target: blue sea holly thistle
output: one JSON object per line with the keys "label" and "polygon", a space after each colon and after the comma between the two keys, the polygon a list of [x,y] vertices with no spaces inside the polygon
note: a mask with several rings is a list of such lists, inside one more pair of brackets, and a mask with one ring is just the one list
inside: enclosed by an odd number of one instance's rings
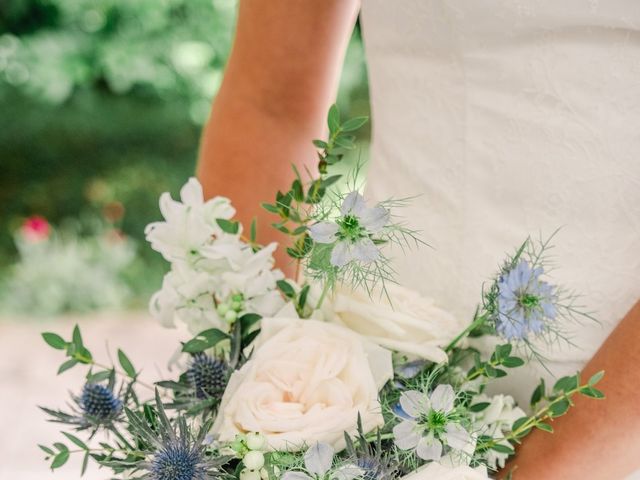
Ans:
{"label": "blue sea holly thistle", "polygon": [[325,221],[319,222],[309,227],[309,234],[316,243],[327,244],[333,244],[330,261],[333,266],[342,267],[355,260],[365,263],[375,262],[380,256],[380,252],[374,241],[374,236],[387,226],[390,220],[390,212],[380,204],[372,208],[368,208],[362,195],[355,191],[348,194],[343,201],[340,211],[340,216],[332,222]]}
{"label": "blue sea holly thistle", "polygon": [[542,267],[532,267],[526,260],[521,260],[516,266],[502,273],[497,282],[497,311],[494,319],[496,330],[506,340],[524,340],[531,334],[539,334],[544,331],[547,321],[556,319],[558,313],[556,306],[557,299],[556,288],[540,279],[544,271]]}
{"label": "blue sea holly thistle", "polygon": [[203,353],[196,353],[193,357],[186,373],[188,379],[198,399],[221,397],[226,386],[229,373],[229,366],[222,360],[211,357]]}
{"label": "blue sea holly thistle", "polygon": [[414,390],[403,392],[400,398],[398,415],[403,419],[393,429],[394,441],[397,447],[403,450],[414,450],[420,459],[438,461],[443,455],[445,447],[452,453],[457,453],[468,463],[475,449],[475,438],[460,424],[461,418],[454,406],[456,396],[452,386],[447,384],[439,384],[430,395]]}
{"label": "blue sea holly thistle", "polygon": [[106,425],[110,424],[119,417],[122,412],[123,407],[123,403],[113,392],[111,388],[97,383],[88,383],[84,385],[81,395],[75,399],[80,408],[87,423],[98,425]]}

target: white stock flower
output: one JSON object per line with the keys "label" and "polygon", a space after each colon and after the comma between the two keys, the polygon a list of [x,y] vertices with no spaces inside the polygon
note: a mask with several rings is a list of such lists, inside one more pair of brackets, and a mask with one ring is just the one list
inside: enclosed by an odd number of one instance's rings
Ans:
{"label": "white stock flower", "polygon": [[[204,201],[202,188],[195,178],[191,178],[181,189],[181,202],[175,201],[166,193],[161,196],[160,205],[165,221],[150,224],[146,230],[147,239],[172,265],[171,271],[165,276],[162,289],[153,295],[149,305],[151,313],[165,326],[174,326],[176,319],[185,322],[193,333],[214,327],[226,330],[230,322],[247,311],[269,317],[282,308],[283,300],[277,289],[277,281],[283,277],[283,273],[274,268],[273,253],[278,244],[273,243],[256,252],[236,234],[225,233],[217,223],[218,219],[229,220],[235,212],[227,199],[219,197]],[[231,315],[225,323],[216,311],[216,304],[233,302],[240,297],[242,306]]]}
{"label": "white stock flower", "polygon": [[348,194],[341,207],[341,216],[333,222],[319,222],[309,227],[309,233],[314,242],[326,244],[334,244],[331,254],[331,264],[338,267],[342,267],[355,260],[365,263],[376,261],[380,255],[378,248],[371,239],[371,235],[378,233],[389,223],[390,214],[387,209],[379,205],[372,208],[367,207],[365,200],[357,191]]}
{"label": "white stock flower", "polygon": [[337,450],[344,448],[344,432],[355,433],[359,413],[366,433],[384,423],[378,400],[378,391],[392,376],[391,353],[342,327],[313,320],[302,320],[294,318],[264,318],[252,358],[241,369],[233,374],[226,389],[213,430],[220,442],[231,442],[238,433],[259,432],[265,436],[271,450],[294,451],[317,442],[327,443]]}
{"label": "white stock flower", "polygon": [[[501,395],[489,396],[481,393],[473,398],[472,405],[488,403],[489,405],[481,411],[472,413],[473,428],[480,435],[485,435],[497,439],[504,439],[505,435],[511,431],[514,422],[520,418],[525,417],[526,413],[515,404],[515,400],[510,395]],[[504,467],[509,455],[491,449],[483,454],[489,467],[493,469]],[[498,443],[507,447],[511,448],[513,447],[507,440],[503,440]]]}
{"label": "white stock flower", "polygon": [[181,202],[176,201],[166,192],[161,195],[159,205],[165,221],[150,223],[145,229],[145,234],[153,249],[159,252],[169,261],[182,261],[189,262],[197,259],[206,243],[215,235],[221,235],[222,231],[217,224],[216,219],[231,219],[235,212],[228,199],[221,197],[216,197],[205,202],[201,185],[195,178],[190,178],[180,191]]}
{"label": "white stock flower", "polygon": [[450,467],[442,465],[436,462],[430,462],[430,463],[414,472],[405,476],[400,480],[488,480],[489,478],[485,467],[472,468],[468,466],[462,466]]}
{"label": "white stock flower", "polygon": [[365,336],[374,342],[386,348],[406,354],[412,357],[418,357],[438,363],[448,362],[448,357],[443,349],[466,325],[458,320],[450,313],[436,306],[434,301],[404,287],[391,283],[386,285],[387,293],[375,292],[371,295],[363,291],[355,291],[342,287],[337,287],[333,299],[332,307],[334,312],[333,319],[329,315],[329,320],[347,327]]}
{"label": "white stock flower", "polygon": [[393,428],[394,440],[396,445],[403,450],[416,450],[416,454],[424,460],[440,460],[443,454],[443,447],[447,446],[452,450],[465,456],[468,462],[475,449],[476,439],[456,421],[454,412],[455,394],[452,386],[447,384],[439,384],[430,395],[415,391],[406,391],[401,394],[400,401],[403,420]]}

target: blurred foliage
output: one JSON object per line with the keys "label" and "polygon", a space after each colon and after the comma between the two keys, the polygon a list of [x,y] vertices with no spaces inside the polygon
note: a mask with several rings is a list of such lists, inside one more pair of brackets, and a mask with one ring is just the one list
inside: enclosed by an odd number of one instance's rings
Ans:
{"label": "blurred foliage", "polygon": [[[138,260],[129,278],[140,298],[159,287],[165,263],[143,242],[144,225],[159,218],[158,195],[165,190],[175,193],[194,170],[201,127],[222,77],[233,35],[237,4],[236,0],[6,0],[0,3],[0,198],[0,271],[17,258],[11,235],[27,215],[40,214],[56,224],[67,218],[98,218],[123,231],[138,247]],[[368,100],[363,51],[357,29],[347,54],[338,102],[345,115],[368,115]]]}

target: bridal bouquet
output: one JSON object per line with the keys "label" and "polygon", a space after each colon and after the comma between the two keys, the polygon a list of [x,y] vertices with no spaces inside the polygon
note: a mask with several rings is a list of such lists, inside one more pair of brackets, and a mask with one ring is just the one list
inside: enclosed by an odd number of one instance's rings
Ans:
{"label": "bridal bouquet", "polygon": [[[42,448],[54,469],[62,466],[74,452],[84,456],[83,471],[90,459],[113,471],[114,478],[168,480],[238,479],[242,480],[481,479],[503,467],[517,445],[534,429],[552,432],[553,419],[568,412],[574,395],[604,398],[596,386],[603,373],[582,380],[579,374],[558,379],[553,386],[541,381],[532,394],[530,406],[518,406],[509,394],[488,395],[486,387],[492,380],[507,375],[539,356],[531,340],[561,338],[560,319],[583,316],[571,296],[545,278],[545,253],[548,243],[526,240],[502,265],[484,291],[474,318],[462,323],[429,299],[394,283],[390,256],[393,251],[420,247],[418,234],[403,223],[398,213],[407,200],[391,200],[372,205],[361,195],[357,172],[348,176],[343,194],[335,186],[346,183],[332,169],[354,145],[353,132],[365,123],[365,117],[341,121],[337,108],[332,106],[328,116],[329,139],[314,141],[319,159],[317,172],[297,173],[289,191],[277,193],[273,202],[262,205],[277,219],[273,226],[291,238],[287,253],[299,268],[299,278],[286,278],[274,265],[275,244],[259,245],[256,221],[246,229],[235,220],[231,200],[219,197],[205,200],[198,180],[190,179],[180,192],[180,202],[163,193],[159,205],[165,220],[147,226],[148,242],[172,265],[159,292],[152,297],[149,308],[165,327],[186,323],[194,336],[182,344],[173,360],[181,374],[149,385],[139,380],[139,373],[125,353],[117,350],[118,365],[102,365],[87,349],[77,326],[68,340],[55,333],[43,333],[44,341],[67,354],[59,373],[78,365],[86,367],[86,384],[78,386],[68,411],[44,408],[51,420],[68,425],[64,440]],[[487,353],[474,348],[473,338],[486,335],[496,338],[494,351]]]}

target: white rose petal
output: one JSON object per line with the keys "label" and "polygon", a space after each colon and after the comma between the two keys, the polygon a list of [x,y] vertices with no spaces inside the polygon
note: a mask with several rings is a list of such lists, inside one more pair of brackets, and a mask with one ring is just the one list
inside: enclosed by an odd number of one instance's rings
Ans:
{"label": "white rose petal", "polygon": [[[370,297],[367,292],[355,291],[338,287],[332,298],[334,314],[330,321],[343,325],[367,337],[374,342],[384,347],[415,357],[423,358],[438,363],[446,362],[448,358],[443,349],[466,325],[447,312],[437,307],[432,300],[421,296],[417,293],[395,284],[386,284],[387,296],[381,292],[375,292]],[[338,247],[343,248],[339,242],[334,249],[334,255]],[[340,260],[344,261],[343,252],[339,252]]]}
{"label": "white rose petal", "polygon": [[317,442],[327,443],[337,451],[345,447],[344,432],[355,433],[358,413],[361,417],[365,433],[384,424],[377,398],[379,387],[392,377],[391,353],[370,343],[346,328],[313,320],[302,320],[295,318],[266,318],[262,321],[260,334],[256,339],[252,359],[233,375],[223,397],[221,406],[213,431],[221,442],[231,442],[238,433],[259,432],[266,436],[269,449],[294,451]]}

